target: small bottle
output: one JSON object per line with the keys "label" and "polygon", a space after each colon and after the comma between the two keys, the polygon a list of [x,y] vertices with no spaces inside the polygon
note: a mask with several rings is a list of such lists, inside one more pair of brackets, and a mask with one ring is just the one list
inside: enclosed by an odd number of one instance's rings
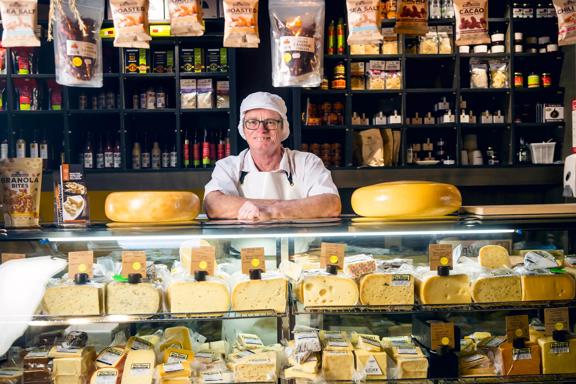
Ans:
{"label": "small bottle", "polygon": [[105,164],[104,163],[104,149],[102,136],[100,136],[100,138],[97,149],[96,154],[96,168],[99,169],[103,169]]}
{"label": "small bottle", "polygon": [[46,170],[49,168],[49,154],[48,143],[46,138],[43,134],[43,137],[41,141],[39,146],[40,158],[42,159],[43,163],[43,169]]}
{"label": "small bottle", "polygon": [[454,10],[453,0],[445,0],[446,6],[446,12],[444,17],[449,19],[453,19],[455,17]]}
{"label": "small bottle", "polygon": [[520,140],[520,144],[517,156],[518,162],[520,164],[527,164],[529,161],[529,152],[528,147],[524,139],[521,136]]}
{"label": "small bottle", "polygon": [[414,154],[413,150],[411,146],[409,146],[407,150],[406,159],[406,164],[413,164],[414,160]]}
{"label": "small bottle", "polygon": [[161,168],[168,168],[170,165],[170,153],[167,145],[164,145],[164,147],[161,154]]}
{"label": "small bottle", "polygon": [[330,55],[334,55],[335,53],[335,23],[332,19],[328,27],[327,42],[327,54]]}
{"label": "small bottle", "polygon": [[441,9],[440,0],[430,0],[429,5],[429,18],[432,19],[440,19],[442,14]]}
{"label": "small bottle", "polygon": [[144,136],[143,146],[141,148],[141,167],[144,168],[150,168],[151,166],[151,155],[147,140],[147,134],[145,131]]}
{"label": "small bottle", "polygon": [[230,131],[228,128],[225,140],[225,157],[227,157],[231,155],[231,150],[230,135]]}
{"label": "small bottle", "polygon": [[154,169],[160,169],[161,167],[161,151],[159,143],[156,140],[153,144],[151,152],[151,168]]}
{"label": "small bottle", "polygon": [[217,149],[217,160],[220,160],[224,158],[225,156],[225,149],[226,145],[225,140],[225,133],[223,129],[219,137]]}
{"label": "small bottle", "polygon": [[121,151],[120,142],[116,139],[113,151],[113,168],[117,169],[122,167]]}
{"label": "small bottle", "polygon": [[107,135],[106,144],[105,143],[104,154],[104,168],[113,168],[114,162],[114,154],[109,135]]}
{"label": "small bottle", "polygon": [[208,131],[206,127],[204,127],[204,135],[202,143],[202,165],[205,169],[206,168],[210,167],[210,141]]}
{"label": "small bottle", "polygon": [[138,142],[134,142],[132,152],[132,168],[135,169],[141,169],[141,150],[140,143]]}
{"label": "small bottle", "polygon": [[94,155],[92,142],[90,133],[88,133],[87,136],[86,143],[83,154],[83,164],[84,168],[88,169],[92,169],[94,166]]}
{"label": "small bottle", "polygon": [[177,166],[178,159],[176,147],[176,144],[174,144],[170,153],[170,167],[172,168],[176,168]]}
{"label": "small bottle", "polygon": [[140,92],[140,101],[139,106],[140,104],[140,109],[146,109],[147,107],[147,93],[145,89],[141,89]]}
{"label": "small bottle", "polygon": [[186,128],[184,136],[183,153],[183,167],[185,168],[189,168],[190,166],[190,140],[188,135],[188,131]]}
{"label": "small bottle", "polygon": [[4,138],[2,142],[0,144],[0,160],[3,160],[8,158],[9,146],[8,139],[6,138]]}
{"label": "small bottle", "polygon": [[156,93],[156,108],[158,109],[162,109],[166,108],[166,95],[164,90],[162,87],[158,87]]}
{"label": "small bottle", "polygon": [[209,140],[210,142],[210,165],[213,167],[217,159],[217,135],[218,131],[216,130],[215,129]]}
{"label": "small bottle", "polygon": [[34,130],[33,138],[29,145],[29,148],[30,158],[36,158],[40,157],[39,154],[39,145],[37,139],[37,132],[38,131]]}
{"label": "small bottle", "polygon": [[17,139],[16,144],[16,157],[19,158],[25,158],[26,156],[26,142],[22,135],[22,132],[20,132],[20,137]]}
{"label": "small bottle", "polygon": [[152,110],[156,108],[156,93],[154,89],[155,88],[149,87],[146,93],[146,101],[147,99],[146,105],[146,109],[148,109]]}
{"label": "small bottle", "polygon": [[343,55],[345,52],[345,41],[344,22],[343,18],[339,18],[338,21],[336,29],[337,43],[337,49],[336,51],[338,55]]}
{"label": "small bottle", "polygon": [[194,136],[192,147],[192,153],[193,167],[195,168],[199,168],[202,162],[202,150],[199,135],[200,137],[200,131],[201,130],[197,129]]}
{"label": "small bottle", "polygon": [[513,10],[512,12],[513,18],[522,18],[524,17],[524,13],[522,5],[522,3],[518,2],[514,2],[513,5]]}

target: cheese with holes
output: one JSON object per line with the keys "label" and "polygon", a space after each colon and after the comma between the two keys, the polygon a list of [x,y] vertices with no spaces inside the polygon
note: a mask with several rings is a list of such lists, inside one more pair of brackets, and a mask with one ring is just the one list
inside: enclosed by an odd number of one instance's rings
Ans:
{"label": "cheese with holes", "polygon": [[354,354],[350,351],[323,351],[322,356],[322,372],[324,379],[328,381],[333,380],[351,380],[355,369],[354,362]]}
{"label": "cheese with holes", "polygon": [[235,285],[232,292],[232,310],[237,311],[264,310],[273,310],[277,313],[286,313],[288,283],[285,278],[271,278],[273,279],[254,280],[242,281]]}
{"label": "cheese with holes", "polygon": [[94,372],[90,381],[90,384],[117,384],[120,379],[120,374],[117,368],[100,368]]}
{"label": "cheese with holes", "polygon": [[359,294],[356,282],[352,279],[343,276],[327,275],[319,275],[317,276],[306,276],[299,285],[297,296],[299,297],[299,301],[308,307],[350,306],[357,305]]}
{"label": "cheese with holes", "polygon": [[96,359],[96,367],[101,368],[109,367],[116,368],[122,365],[126,356],[127,352],[124,348],[114,347],[107,347],[102,350],[98,355]]}
{"label": "cheese with holes", "polygon": [[356,369],[360,371],[363,370],[366,375],[366,380],[385,380],[387,377],[387,354],[384,352],[373,352],[362,350],[355,350],[354,352],[356,365]]}
{"label": "cheese with holes", "polygon": [[537,301],[560,300],[572,300],[575,296],[575,281],[571,274],[552,274],[548,275],[525,275],[521,276],[522,282],[522,301]]}
{"label": "cheese with holes", "polygon": [[103,291],[102,286],[95,284],[78,285],[74,284],[60,284],[46,288],[42,301],[42,307],[44,312],[49,315],[56,316],[80,316],[101,315],[103,307]]}
{"label": "cheese with holes", "polygon": [[151,384],[153,380],[155,368],[155,354],[153,350],[143,350],[131,350],[127,355],[122,376],[121,384]]}
{"label": "cheese with holes", "polygon": [[161,292],[154,284],[146,283],[131,284],[120,282],[112,282],[106,286],[106,300],[107,314],[122,315],[153,314],[159,312],[161,301]]}
{"label": "cheese with holes", "polygon": [[486,245],[480,248],[478,258],[478,263],[482,266],[486,268],[493,269],[505,267],[511,267],[511,263],[508,251],[507,249],[499,245]]}
{"label": "cheese with holes", "polygon": [[370,306],[391,305],[410,305],[414,304],[414,280],[413,275],[405,274],[376,273],[364,276],[360,280],[360,300],[361,304]]}
{"label": "cheese with holes", "polygon": [[446,215],[457,211],[462,206],[462,199],[459,191],[455,186],[447,184],[421,181],[396,181],[377,184],[356,189],[353,193],[351,199],[352,208],[357,215],[369,217],[433,217]]}
{"label": "cheese with holes", "polygon": [[185,360],[181,361],[160,364],[158,368],[159,377],[163,379],[168,378],[181,378],[179,377],[185,378],[190,377],[192,373],[190,362]]}
{"label": "cheese with holes", "polygon": [[469,279],[467,275],[461,274],[457,274],[446,276],[441,276],[435,274],[427,276],[421,281],[417,279],[416,284],[416,289],[418,293],[419,299],[422,304],[464,304],[471,303],[471,296],[469,286]]}
{"label": "cheese with holes", "polygon": [[481,277],[474,281],[471,287],[471,292],[474,302],[483,303],[517,302],[522,301],[522,293],[521,280],[520,276],[488,276],[484,277]]}
{"label": "cheese with holes", "polygon": [[538,340],[542,355],[542,374],[571,374],[576,373],[576,338],[572,337],[564,342],[560,342],[554,341],[552,337],[546,337]]}
{"label": "cheese with holes", "polygon": [[229,364],[234,376],[234,382],[267,382],[276,381],[277,374],[276,353],[274,352],[265,352],[263,353],[259,353],[239,359]]}
{"label": "cheese with holes", "polygon": [[105,213],[107,218],[112,221],[130,223],[157,223],[194,220],[200,212],[200,201],[197,195],[191,192],[175,191],[135,191],[131,192],[115,192],[111,193],[106,197],[105,204]]}
{"label": "cheese with holes", "polygon": [[171,284],[166,292],[168,306],[170,311],[174,314],[224,312],[230,310],[230,298],[228,286],[222,282],[216,281],[179,281]]}
{"label": "cheese with holes", "polygon": [[181,349],[169,348],[164,350],[162,362],[165,363],[171,363],[183,361],[187,361],[191,363],[194,359],[194,352],[189,350]]}
{"label": "cheese with holes", "polygon": [[163,342],[160,346],[160,350],[163,351],[169,348],[175,348],[179,349],[192,350],[191,338],[190,329],[186,327],[182,326],[177,326],[175,327],[169,327],[164,330]]}

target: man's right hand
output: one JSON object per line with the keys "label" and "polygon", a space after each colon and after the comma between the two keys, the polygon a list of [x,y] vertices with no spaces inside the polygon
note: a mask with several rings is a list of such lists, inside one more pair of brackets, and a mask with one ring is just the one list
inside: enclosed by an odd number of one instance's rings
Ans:
{"label": "man's right hand", "polygon": [[265,206],[261,206],[257,205],[251,201],[246,201],[240,208],[238,211],[238,220],[244,221],[257,222],[267,221],[273,218],[269,209]]}

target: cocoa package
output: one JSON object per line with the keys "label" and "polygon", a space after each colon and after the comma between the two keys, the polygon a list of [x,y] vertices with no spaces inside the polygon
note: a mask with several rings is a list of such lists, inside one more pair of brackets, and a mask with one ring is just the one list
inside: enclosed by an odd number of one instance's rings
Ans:
{"label": "cocoa package", "polygon": [[149,0],[108,0],[112,11],[115,33],[114,46],[128,48],[144,48],[148,49],[150,40],[148,16]]}
{"label": "cocoa package", "polygon": [[171,30],[171,34],[174,36],[203,36],[205,29],[202,18],[202,8],[200,0],[168,0],[168,6],[170,18]]}
{"label": "cocoa package", "polygon": [[40,46],[40,41],[36,35],[34,30],[37,23],[37,12],[38,0],[0,0],[0,13],[2,21],[3,30],[2,37],[2,45],[5,47],[36,47]]}
{"label": "cocoa package", "polygon": [[398,0],[397,7],[397,21],[395,27],[395,32],[399,34],[414,35],[424,35],[429,32],[428,25],[428,0]]}
{"label": "cocoa package", "polygon": [[454,0],[456,23],[456,46],[466,45],[489,44],[491,41],[488,32],[488,0]]}

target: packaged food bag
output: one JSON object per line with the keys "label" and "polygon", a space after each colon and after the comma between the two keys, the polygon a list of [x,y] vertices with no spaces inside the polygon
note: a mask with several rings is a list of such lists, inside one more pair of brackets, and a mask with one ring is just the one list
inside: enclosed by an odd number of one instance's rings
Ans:
{"label": "packaged food bag", "polygon": [[398,0],[397,7],[397,20],[395,28],[395,32],[399,34],[416,35],[425,35],[428,31],[428,0]]}
{"label": "packaged food bag", "polygon": [[576,7],[572,0],[553,0],[554,7],[555,7],[558,20],[558,44],[561,46],[568,45],[576,43]]}
{"label": "packaged food bag", "polygon": [[258,0],[223,0],[225,24],[223,47],[258,48],[260,41],[258,27]]}
{"label": "packaged food bag", "polygon": [[114,46],[128,48],[144,48],[148,49],[150,40],[148,16],[149,0],[110,0],[109,4],[112,11],[115,33]]}
{"label": "packaged food bag", "polygon": [[488,32],[488,0],[455,0],[454,3],[456,19],[456,46],[466,45],[489,44],[491,41]]}
{"label": "packaged food bag", "polygon": [[12,158],[0,160],[0,180],[3,212],[5,226],[9,228],[39,227],[40,197],[42,177],[42,158]]}
{"label": "packaged food bag", "polygon": [[380,28],[381,24],[380,13],[380,0],[346,0],[348,16],[348,37],[347,41],[349,45],[356,44],[381,44],[383,37]]}
{"label": "packaged food bag", "polygon": [[171,34],[174,36],[203,36],[205,29],[202,17],[202,8],[200,0],[168,0],[168,6],[171,29]]}
{"label": "packaged food bag", "polygon": [[34,30],[37,24],[37,10],[38,0],[0,0],[0,13],[3,27],[2,40],[3,47],[22,47],[27,46],[32,47],[36,47],[40,46],[40,41],[36,35]]}

